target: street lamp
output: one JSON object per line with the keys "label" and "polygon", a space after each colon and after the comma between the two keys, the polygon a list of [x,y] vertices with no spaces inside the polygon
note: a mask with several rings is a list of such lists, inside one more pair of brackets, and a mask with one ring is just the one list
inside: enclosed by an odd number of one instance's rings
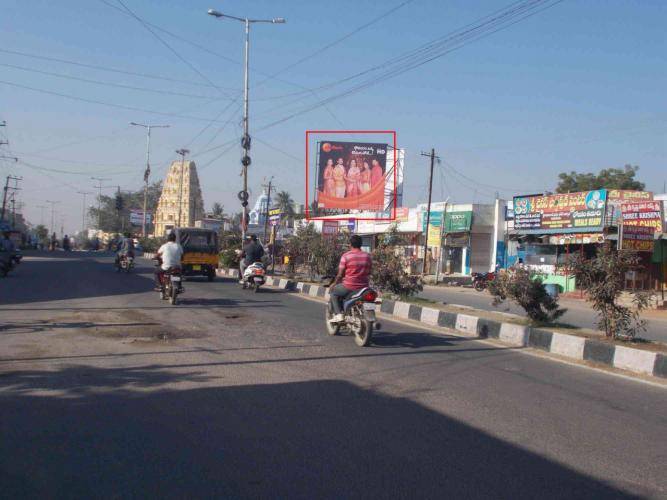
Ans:
{"label": "street lamp", "polygon": [[251,162],[249,154],[251,140],[249,134],[248,104],[249,94],[249,42],[250,24],[257,23],[284,24],[287,21],[283,18],[261,19],[252,19],[233,16],[222,13],[213,9],[209,9],[208,14],[217,18],[226,18],[238,21],[243,22],[245,26],[245,46],[244,69],[244,109],[242,146],[244,150],[244,154],[241,162],[243,166],[243,189],[239,196],[241,200],[243,209],[242,232],[242,237],[245,238],[248,218],[248,212],[247,208],[248,202],[248,167]]}
{"label": "street lamp", "polygon": [[147,131],[146,161],[146,169],[144,175],[144,184],[145,182],[144,190],[143,211],[142,234],[144,238],[147,236],[147,232],[146,228],[147,220],[146,218],[147,206],[148,181],[150,173],[150,148],[151,128],[169,128],[171,125],[161,125],[145,124],[133,122],[130,122],[130,125],[144,127]]}

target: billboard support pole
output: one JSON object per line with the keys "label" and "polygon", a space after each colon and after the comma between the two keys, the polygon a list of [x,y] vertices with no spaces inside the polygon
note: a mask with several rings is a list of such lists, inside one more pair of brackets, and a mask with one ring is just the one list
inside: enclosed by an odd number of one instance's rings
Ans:
{"label": "billboard support pole", "polygon": [[429,188],[428,200],[426,216],[426,220],[425,237],[423,249],[423,256],[422,275],[426,274],[426,265],[428,246],[428,238],[430,219],[430,215],[432,196],[432,191],[433,175],[434,165],[436,157],[434,148],[432,148],[430,153],[426,153],[422,152],[421,155],[430,157],[430,165]]}

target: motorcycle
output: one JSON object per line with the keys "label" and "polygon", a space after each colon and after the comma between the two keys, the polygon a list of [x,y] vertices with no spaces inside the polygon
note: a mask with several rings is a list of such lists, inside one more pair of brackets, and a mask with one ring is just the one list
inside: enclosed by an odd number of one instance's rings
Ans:
{"label": "motorcycle", "polygon": [[129,273],[134,267],[134,257],[130,255],[120,255],[115,263],[116,271],[119,272],[123,271]]}
{"label": "motorcycle", "polygon": [[379,323],[377,323],[375,310],[376,308],[377,292],[368,286],[352,294],[343,300],[343,308],[344,322],[331,322],[334,314],[331,300],[336,300],[332,297],[329,301],[325,310],[325,321],[327,333],[332,336],[337,335],[341,329],[345,329],[354,335],[355,342],[358,346],[363,347],[370,345],[372,338],[374,327],[379,329]]}
{"label": "motorcycle", "polygon": [[[178,295],[184,293],[182,270],[180,267],[173,267],[163,271],[159,274],[160,290],[160,300],[169,300],[172,305],[177,305],[178,301]],[[161,265],[161,259],[158,259],[158,265]]]}
{"label": "motorcycle", "polygon": [[487,272],[485,273],[472,273],[473,283],[473,287],[476,291],[481,292],[485,290],[488,286],[489,282],[493,281],[495,278],[495,272]]}
{"label": "motorcycle", "polygon": [[259,291],[260,286],[264,285],[266,281],[266,271],[264,265],[258,261],[245,268],[242,280],[242,285],[243,289],[249,288],[255,292],[255,293]]}
{"label": "motorcycle", "polygon": [[22,256],[20,252],[16,251],[10,255],[7,259],[0,260],[0,276],[6,277],[11,270],[21,262]]}

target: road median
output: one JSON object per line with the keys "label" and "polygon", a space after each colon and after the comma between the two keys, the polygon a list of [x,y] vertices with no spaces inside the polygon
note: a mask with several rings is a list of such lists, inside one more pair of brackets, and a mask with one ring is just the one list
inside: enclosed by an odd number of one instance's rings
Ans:
{"label": "road median", "polygon": [[[591,366],[618,369],[629,375],[647,377],[660,381],[667,381],[667,353],[623,346],[602,339],[594,339],[553,331],[546,327],[535,327],[485,318],[474,314],[474,310],[465,313],[455,313],[407,302],[383,299],[378,312],[390,318],[415,321],[431,327],[452,330],[457,334],[470,338],[488,339],[495,340],[514,347],[535,349],[559,358],[580,363],[584,366]],[[266,285],[324,300],[329,298],[328,288],[320,285],[268,276]],[[233,269],[218,269],[218,276],[238,279],[240,271]]]}

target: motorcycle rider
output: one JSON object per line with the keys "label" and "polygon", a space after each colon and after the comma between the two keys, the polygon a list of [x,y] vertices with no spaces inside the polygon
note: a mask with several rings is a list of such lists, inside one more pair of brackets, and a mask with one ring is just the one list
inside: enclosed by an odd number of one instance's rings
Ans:
{"label": "motorcycle rider", "polygon": [[246,268],[256,262],[261,262],[261,260],[264,255],[264,250],[257,240],[257,236],[253,234],[252,236],[246,236],[246,243],[243,247],[241,254],[240,267],[240,278],[239,282],[243,284],[243,276]]}
{"label": "motorcycle rider", "polygon": [[126,233],[121,241],[119,245],[119,249],[116,256],[116,265],[119,265],[120,261],[122,257],[130,257],[134,258],[134,242],[131,237],[130,233]]}
{"label": "motorcycle rider", "polygon": [[357,291],[369,286],[369,280],[372,267],[372,259],[370,254],[361,250],[362,238],[358,235],[352,235],[350,238],[350,250],[342,255],[337,274],[331,284],[330,295],[330,300],[334,314],[331,322],[344,322],[344,315],[342,311],[342,303],[345,298]]}
{"label": "motorcycle rider", "polygon": [[10,232],[2,232],[2,238],[0,241],[0,253],[1,251],[0,257],[1,263],[6,266],[10,267],[15,250],[15,246],[13,242],[10,238]]}
{"label": "motorcycle rider", "polygon": [[183,249],[181,245],[176,242],[176,235],[174,232],[170,232],[168,236],[168,241],[159,248],[157,252],[157,257],[161,258],[162,262],[161,266],[157,268],[155,273],[156,285],[156,290],[160,292],[161,286],[161,279],[165,271],[169,270],[171,268],[179,268],[181,265],[181,261],[183,253]]}

